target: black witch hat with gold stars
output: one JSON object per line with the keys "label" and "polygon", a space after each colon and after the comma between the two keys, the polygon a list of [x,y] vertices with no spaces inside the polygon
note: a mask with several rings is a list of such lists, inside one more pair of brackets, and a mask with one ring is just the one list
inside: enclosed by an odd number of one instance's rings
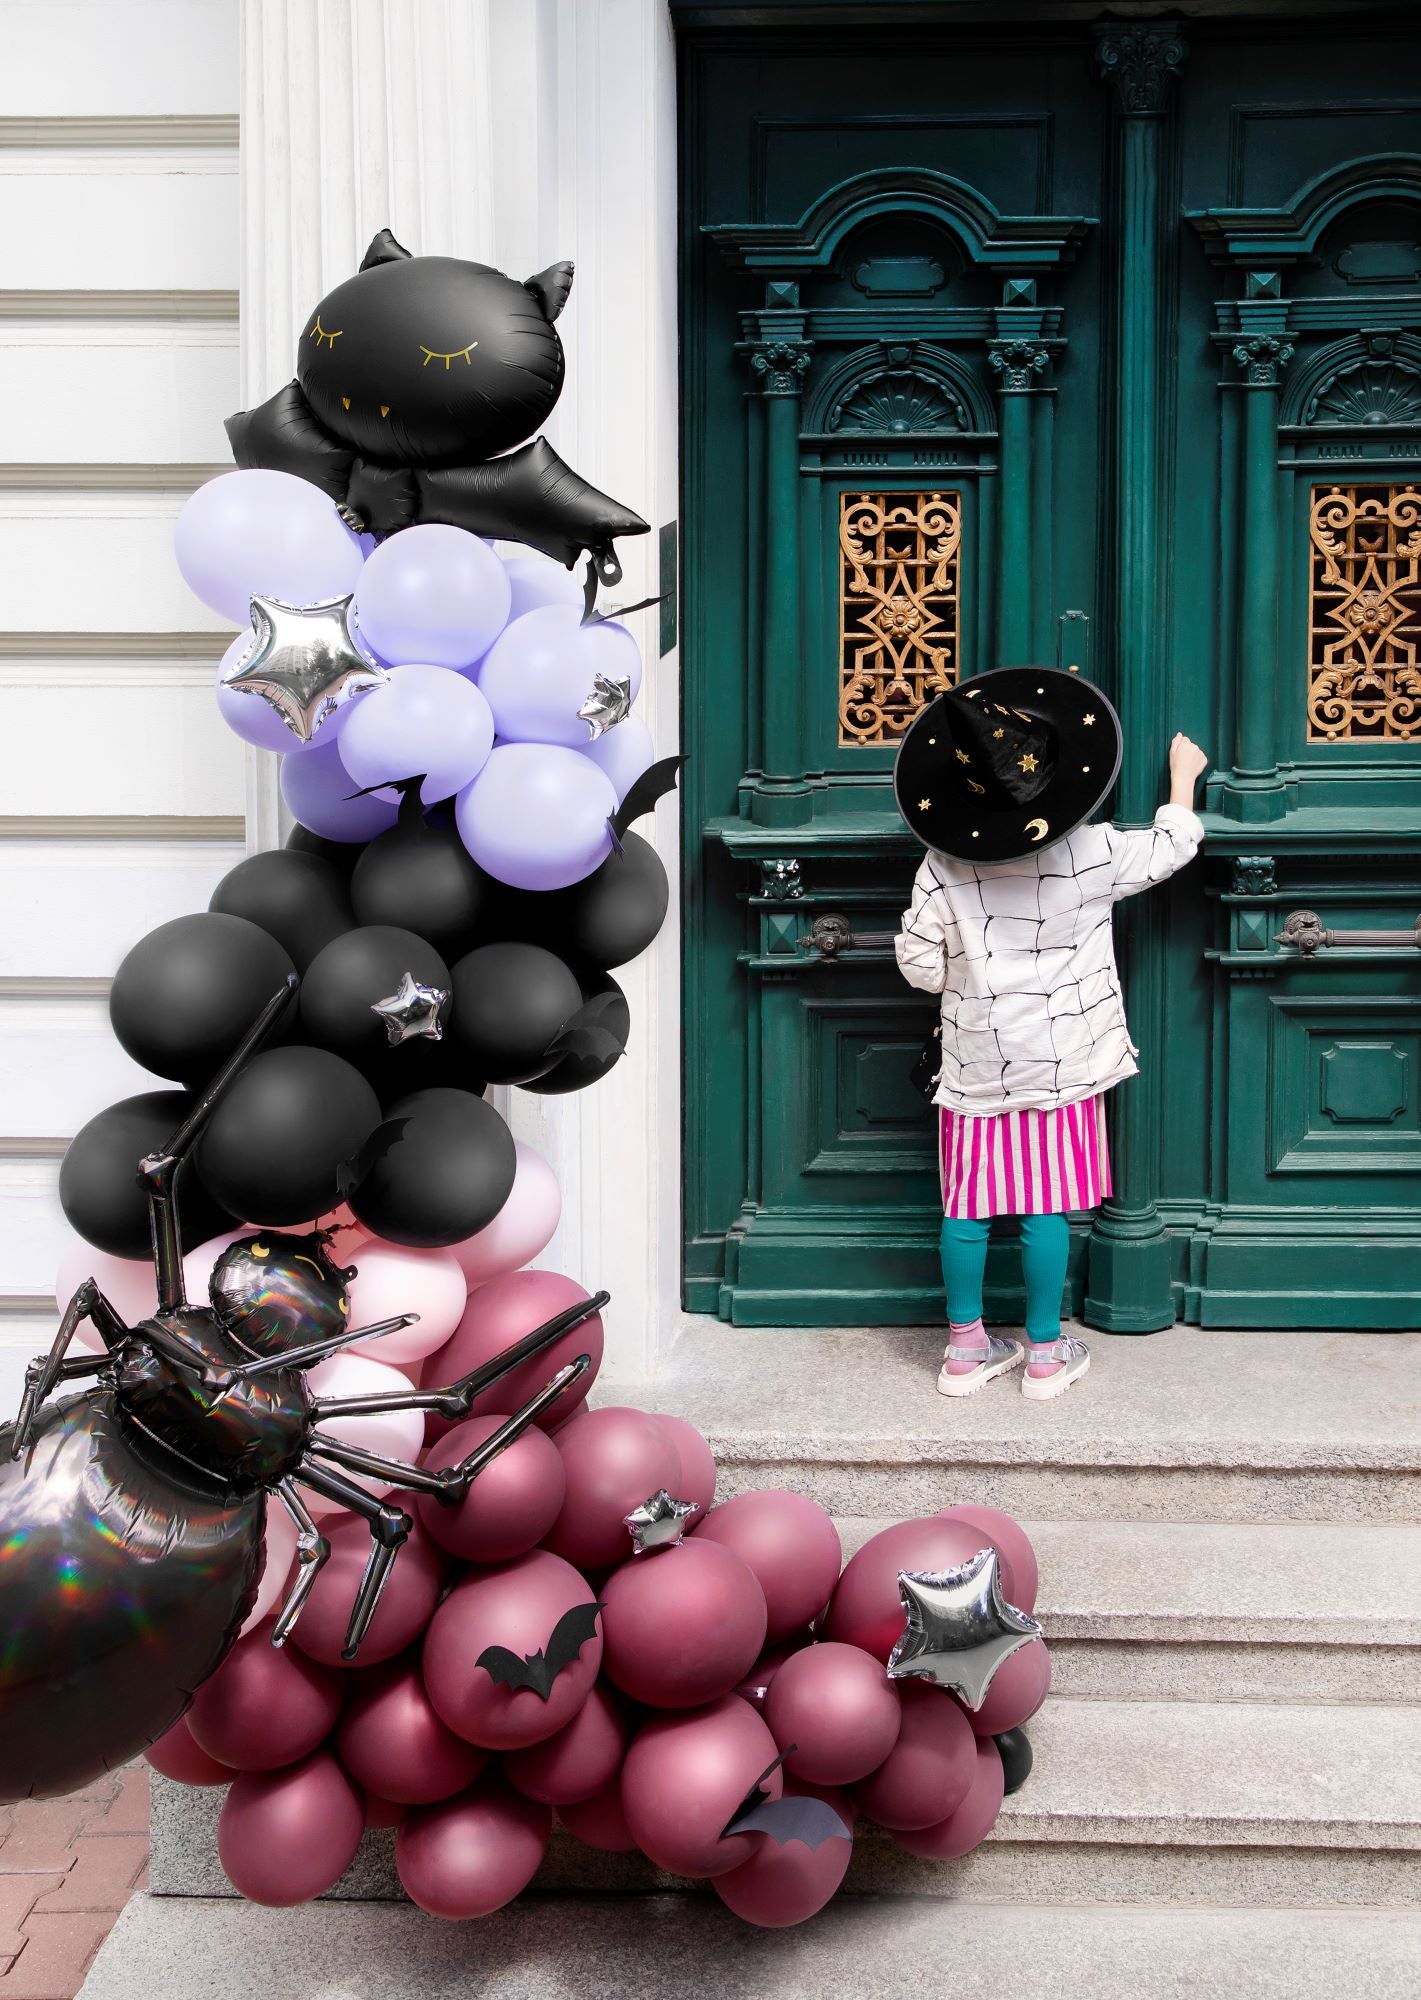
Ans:
{"label": "black witch hat with gold stars", "polygon": [[895,761],[894,784],[898,808],[914,834],[932,849],[960,859],[983,862],[1008,861],[1065,836],[1092,816],[1114,785],[1121,761],[1122,739],[1117,711],[1099,689],[1076,674],[1050,668],[1024,666],[995,669],[937,697],[919,714],[902,741]]}

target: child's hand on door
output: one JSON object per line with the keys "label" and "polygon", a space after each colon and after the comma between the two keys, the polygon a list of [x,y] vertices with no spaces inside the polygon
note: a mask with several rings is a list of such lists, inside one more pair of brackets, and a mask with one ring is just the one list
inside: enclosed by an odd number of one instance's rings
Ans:
{"label": "child's hand on door", "polygon": [[1169,752],[1169,770],[1171,786],[1170,803],[1192,808],[1195,788],[1200,777],[1208,767],[1209,760],[1205,752],[1182,732],[1176,732],[1171,742]]}

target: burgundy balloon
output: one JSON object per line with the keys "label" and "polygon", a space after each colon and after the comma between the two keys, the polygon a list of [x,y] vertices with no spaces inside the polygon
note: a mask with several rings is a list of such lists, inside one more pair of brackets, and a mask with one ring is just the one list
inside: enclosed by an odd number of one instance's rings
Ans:
{"label": "burgundy balloon", "polygon": [[814,1643],[812,1633],[805,1630],[773,1645],[767,1646],[753,1666],[732,1691],[761,1713],[771,1684],[780,1667],[796,1652]]}
{"label": "burgundy balloon", "polygon": [[215,1786],[229,1783],[237,1775],[233,1769],[212,1757],[197,1744],[189,1730],[184,1715],[144,1751],[145,1760],[163,1776],[184,1784],[199,1786]]}
{"label": "burgundy balloon", "polygon": [[486,1916],[514,1899],[531,1880],[546,1853],[552,1817],[548,1807],[526,1798],[491,1773],[469,1790],[448,1801],[407,1812],[396,1833],[395,1856],[399,1878],[411,1900],[432,1915],[454,1920]]}
{"label": "burgundy balloon", "polygon": [[621,1781],[619,1773],[588,1798],[558,1806],[558,1817],[569,1832],[584,1844],[602,1851],[622,1853],[636,1852],[636,1842],[627,1820],[621,1797]]}
{"label": "burgundy balloon", "polygon": [[404,1650],[423,1632],[438,1601],[445,1577],[446,1558],[416,1520],[390,1571],[369,1628],[353,1662],[342,1661],[341,1652],[350,1615],[371,1546],[370,1528],[362,1518],[352,1517],[325,1524],[331,1554],[318,1575],[289,1642],[311,1658],[333,1666],[372,1667]]}
{"label": "burgundy balloon", "polygon": [[[857,1645],[885,1663],[906,1625],[897,1582],[899,1571],[939,1572],[966,1563],[984,1546],[981,1531],[960,1522],[925,1516],[880,1530],[848,1562],[830,1601],[822,1637]],[[1007,1581],[1003,1564],[1003,1589]]]}
{"label": "burgundy balloon", "polygon": [[903,1718],[898,1739],[882,1765],[852,1788],[852,1797],[870,1819],[894,1831],[920,1829],[939,1823],[964,1801],[976,1769],[976,1738],[960,1706],[946,1691],[923,1682],[904,1681],[896,1685]]}
{"label": "burgundy balloon", "polygon": [[367,1829],[387,1829],[399,1826],[405,1814],[407,1808],[402,1804],[387,1800],[367,1791],[365,1795],[365,1821]]}
{"label": "burgundy balloon", "polygon": [[[832,1836],[814,1848],[796,1839],[781,1845],[766,1836],[757,1852],[735,1869],[714,1879],[712,1887],[722,1902],[743,1920],[761,1927],[784,1928],[803,1922],[823,1909],[842,1884],[853,1853],[852,1831],[845,1838]],[[810,1796],[819,1798],[840,1814],[851,1830],[855,1811],[844,1794],[835,1789],[791,1778],[785,1785],[785,1796]]]}
{"label": "burgundy balloon", "polygon": [[1001,1561],[1004,1595],[1020,1610],[1029,1613],[1034,1609],[1038,1590],[1038,1568],[1034,1549],[1024,1530],[1012,1517],[994,1508],[973,1504],[966,1504],[942,1510],[940,1518],[963,1521],[981,1533],[989,1544],[997,1548]]}
{"label": "burgundy balloon", "polygon": [[523,1749],[505,1754],[503,1772],[513,1786],[530,1798],[560,1807],[589,1798],[617,1776],[633,1729],[627,1705],[605,1681],[598,1680],[573,1718],[552,1736]]}
{"label": "burgundy balloon", "polygon": [[657,1417],[629,1407],[610,1406],[589,1411],[585,1419],[560,1432],[555,1444],[567,1482],[562,1506],[546,1544],[564,1559],[584,1568],[600,1568],[619,1562],[633,1551],[624,1517],[663,1487],[676,1489],[681,1468],[678,1449]]}
{"label": "burgundy balloon", "polygon": [[242,1773],[234,1782],[222,1807],[217,1837],[221,1865],[236,1889],[250,1900],[274,1907],[288,1907],[308,1901],[333,1886],[353,1860],[365,1827],[364,1797],[331,1752],[323,1750],[279,1771]]}
{"label": "burgundy balloon", "polygon": [[990,1737],[976,1741],[975,1765],[966,1794],[956,1809],[941,1821],[920,1830],[895,1832],[894,1839],[903,1850],[925,1859],[940,1860],[964,1855],[978,1846],[994,1826],[1001,1810],[1004,1793],[1004,1773],[1000,1754]]}
{"label": "burgundy balloon", "polygon": [[[725,1874],[749,1858],[764,1839],[758,1831],[721,1838],[723,1828],[777,1755],[774,1739],[762,1719],[739,1698],[730,1695],[691,1713],[651,1717],[635,1735],[622,1766],[621,1794],[628,1827],[638,1847],[660,1867],[701,1880]],[[778,1767],[763,1782],[767,1796],[778,1799],[784,1784]]]}
{"label": "burgundy balloon", "polygon": [[767,1636],[772,1643],[813,1622],[823,1613],[838,1580],[842,1563],[842,1545],[831,1516],[812,1499],[784,1489],[771,1489],[740,1494],[714,1508],[696,1529],[698,1538],[715,1540],[738,1553],[756,1575],[765,1594],[768,1615]]}
{"label": "burgundy balloon", "polygon": [[[457,1556],[483,1563],[506,1561],[528,1551],[544,1538],[558,1516],[565,1485],[563,1461],[553,1441],[535,1425],[508,1445],[478,1474],[460,1501],[445,1505],[432,1495],[420,1495],[414,1503],[424,1528],[443,1549]],[[459,1424],[425,1452],[423,1462],[434,1470],[456,1463],[503,1426],[505,1415],[485,1414]]]}
{"label": "burgundy balloon", "polygon": [[678,1546],[628,1560],[610,1576],[604,1588],[603,1632],[605,1672],[627,1695],[654,1708],[689,1709],[731,1693],[763,1649],[766,1626],[764,1595],[753,1573],[734,1552],[716,1543],[691,1539]]}
{"label": "burgundy balloon", "polygon": [[[539,1325],[591,1296],[584,1288],[560,1274],[540,1269],[511,1272],[474,1289],[453,1337],[423,1364],[422,1383],[437,1386],[457,1379],[500,1354]],[[570,1330],[549,1348],[525,1361],[473,1401],[473,1416],[521,1407],[561,1368],[584,1353],[590,1354],[592,1366],[540,1415],[539,1426],[548,1431],[584,1400],[601,1366],[604,1338],[601,1316],[597,1314]],[[438,1419],[429,1434],[439,1437],[448,1426]]]}
{"label": "burgundy balloon", "polygon": [[465,1789],[484,1771],[488,1755],[455,1734],[439,1717],[425,1691],[416,1656],[406,1654],[354,1677],[336,1733],[335,1746],[346,1769],[367,1791],[397,1805],[434,1803]]}
{"label": "burgundy balloon", "polygon": [[762,1712],[780,1750],[786,1752],[786,1769],[799,1778],[818,1784],[843,1785],[862,1778],[883,1762],[897,1741],[902,1719],[901,1706],[883,1664],[858,1648],[831,1641],[799,1650],[778,1669],[766,1698]]}
{"label": "burgundy balloon", "polygon": [[995,1671],[981,1709],[967,1716],[973,1730],[978,1737],[990,1737],[1021,1726],[1039,1710],[1049,1690],[1051,1679],[1050,1655],[1044,1641],[1038,1638],[1030,1641],[1007,1658]]}
{"label": "burgundy balloon", "polygon": [[657,1412],[657,1422],[668,1432],[677,1448],[680,1464],[680,1475],[674,1490],[677,1498],[693,1502],[704,1514],[712,1507],[716,1482],[716,1464],[711,1448],[701,1432],[684,1418]]}
{"label": "burgundy balloon", "polygon": [[451,1591],[430,1622],[424,1644],[422,1667],[427,1694],[439,1715],[459,1736],[493,1750],[517,1750],[552,1736],[571,1720],[591,1693],[603,1656],[603,1634],[595,1631],[576,1657],[557,1674],[546,1701],[534,1687],[517,1688],[494,1682],[487,1669],[475,1664],[486,1647],[498,1645],[524,1657],[547,1648],[553,1629],[568,1610],[594,1601],[584,1577],[552,1552],[537,1550],[508,1563],[468,1573]]}
{"label": "burgundy balloon", "polygon": [[293,1764],[317,1748],[335,1724],[343,1698],[342,1677],[334,1671],[288,1648],[278,1650],[270,1643],[272,1623],[268,1620],[239,1642],[219,1669],[198,1689],[185,1720],[197,1746],[217,1761],[238,1770],[265,1771]]}

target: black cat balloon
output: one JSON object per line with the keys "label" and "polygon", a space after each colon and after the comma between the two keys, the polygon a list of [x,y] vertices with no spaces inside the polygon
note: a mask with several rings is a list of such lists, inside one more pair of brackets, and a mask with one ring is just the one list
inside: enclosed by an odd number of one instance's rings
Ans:
{"label": "black cat balloon", "polygon": [[228,419],[227,431],[238,466],[282,469],[317,485],[338,503],[350,527],[384,536],[416,523],[447,523],[484,536],[522,541],[570,566],[585,549],[604,583],[620,580],[613,538],[648,532],[641,517],[589,485],[541,439],[525,443],[557,402],[565,369],[555,324],[572,284],[573,266],[562,262],[520,284],[488,266],[447,257],[413,257],[384,229],[374,238],[359,271],[323,298],[300,337],[296,379],[261,406]]}

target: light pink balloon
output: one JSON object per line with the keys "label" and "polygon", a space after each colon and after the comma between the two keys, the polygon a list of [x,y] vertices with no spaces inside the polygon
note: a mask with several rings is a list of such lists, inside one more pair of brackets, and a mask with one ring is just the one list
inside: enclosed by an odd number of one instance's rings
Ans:
{"label": "light pink balloon", "polygon": [[856,1647],[827,1642],[797,1651],[775,1674],[762,1711],[779,1748],[786,1752],[786,1769],[812,1783],[842,1785],[861,1779],[883,1762],[897,1741],[903,1712],[883,1664]]}
{"label": "light pink balloon", "polygon": [[968,1562],[983,1546],[981,1531],[959,1522],[927,1517],[902,1522],[879,1532],[860,1548],[845,1567],[829,1605],[821,1636],[860,1646],[885,1663],[906,1626],[897,1580],[900,1571],[937,1572]]}
{"label": "light pink balloon", "polygon": [[177,1782],[198,1786],[226,1785],[238,1775],[233,1769],[210,1756],[193,1740],[184,1715],[144,1751],[145,1761],[162,1775]]}
{"label": "light pink balloon", "polygon": [[395,1837],[396,1865],[402,1884],[413,1902],[430,1914],[452,1920],[484,1917],[513,1900],[534,1877],[546,1853],[552,1818],[550,1809],[524,1797],[492,1774],[455,1799],[406,1813]]}
{"label": "light pink balloon", "polygon": [[342,1659],[342,1648],[350,1615],[371,1546],[370,1528],[362,1518],[350,1516],[328,1522],[324,1529],[332,1550],[314,1585],[288,1642],[325,1665],[370,1667],[404,1650],[424,1631],[441,1593],[447,1560],[416,1520],[389,1573],[369,1628],[353,1663]]}
{"label": "light pink balloon", "polygon": [[462,1270],[450,1251],[415,1249],[369,1239],[351,1253],[356,1273],[349,1286],[350,1326],[370,1325],[407,1313],[419,1314],[416,1323],[349,1350],[356,1355],[366,1354],[387,1365],[398,1366],[421,1361],[450,1339],[465,1309],[468,1288]]}
{"label": "light pink balloon", "polygon": [[328,1255],[337,1266],[344,1267],[353,1263],[357,1247],[373,1240],[373,1233],[357,1220],[348,1205],[343,1205],[317,1220],[316,1228],[331,1232],[327,1248]]}
{"label": "light pink balloon", "polygon": [[[430,1535],[451,1554],[482,1563],[502,1562],[523,1554],[543,1539],[558,1516],[565,1487],[563,1460],[553,1440],[535,1425],[505,1447],[474,1479],[462,1499],[448,1505],[427,1494],[415,1497],[415,1508]],[[506,1417],[491,1413],[458,1425],[428,1450],[423,1463],[435,1470],[457,1463],[502,1427]]]}
{"label": "light pink balloon", "polygon": [[[510,1273],[481,1285],[470,1293],[467,1307],[453,1338],[423,1364],[422,1379],[427,1386],[448,1383],[501,1354],[536,1327],[591,1296],[582,1286],[556,1272],[537,1269]],[[544,1411],[538,1421],[541,1428],[550,1429],[583,1401],[601,1365],[604,1332],[600,1315],[591,1316],[475,1398],[472,1415],[518,1408],[536,1394],[556,1371],[586,1352],[593,1364],[575,1384]],[[430,1430],[442,1436],[442,1428],[437,1419]]]}
{"label": "light pink balloon", "polygon": [[630,1697],[655,1708],[690,1709],[729,1695],[762,1652],[766,1626],[764,1595],[752,1572],[734,1552],[715,1543],[692,1540],[647,1556],[630,1558],[612,1573],[602,1590],[606,1673]]}
{"label": "light pink balloon", "polygon": [[513,1187],[504,1205],[492,1221],[474,1235],[452,1246],[448,1253],[459,1261],[470,1288],[530,1264],[546,1247],[558,1226],[562,1199],[553,1170],[538,1152],[522,1141],[515,1141],[517,1162]]}
{"label": "light pink balloon", "polygon": [[893,1839],[903,1850],[925,1859],[940,1860],[964,1855],[979,1845],[993,1827],[1001,1811],[1004,1793],[1004,1772],[1000,1754],[990,1737],[977,1740],[975,1765],[966,1795],[954,1811],[940,1822],[920,1830],[896,1832]]}
{"label": "light pink balloon", "polygon": [[183,1258],[184,1283],[187,1298],[191,1304],[203,1306],[210,1304],[209,1284],[213,1269],[222,1252],[234,1242],[259,1234],[259,1230],[253,1225],[245,1225],[211,1238],[189,1250]]}
{"label": "light pink balloon", "polygon": [[238,1637],[244,1638],[276,1611],[284,1600],[296,1549],[297,1533],[295,1522],[280,1499],[274,1493],[267,1498],[263,1536],[263,1564],[253,1605]]}
{"label": "light pink balloon", "polygon": [[366,1790],[395,1805],[429,1804],[452,1796],[474,1782],[488,1762],[486,1753],[460,1738],[444,1724],[428,1699],[415,1655],[405,1655],[352,1677],[348,1699],[336,1732],[335,1746],[346,1769]]}
{"label": "light pink balloon", "polygon": [[717,1474],[713,1453],[703,1434],[684,1418],[658,1411],[656,1420],[675,1442],[680,1460],[680,1476],[675,1489],[676,1497],[696,1503],[704,1516],[713,1504]]}
{"label": "light pink balloon", "polygon": [[494,1750],[515,1750],[549,1737],[571,1720],[588,1696],[601,1664],[604,1641],[596,1629],[555,1678],[546,1701],[537,1689],[497,1683],[477,1661],[487,1646],[503,1647],[522,1657],[546,1649],[558,1621],[572,1608],[593,1603],[592,1589],[577,1571],[552,1553],[538,1549],[512,1562],[468,1573],[449,1594],[430,1622],[423,1649],[422,1669],[429,1698],[444,1721],[466,1740]]}
{"label": "light pink balloon", "polygon": [[619,1774],[585,1800],[566,1803],[558,1808],[558,1817],[569,1832],[586,1845],[607,1852],[635,1852],[636,1844],[627,1820],[621,1797],[621,1783]]}
{"label": "light pink balloon", "polygon": [[942,1822],[965,1798],[976,1769],[976,1742],[962,1709],[944,1690],[922,1682],[905,1681],[896,1685],[903,1718],[898,1740],[879,1768],[853,1787],[852,1797],[870,1819],[893,1830],[915,1830]]}
{"label": "light pink balloon", "polygon": [[223,1870],[240,1893],[255,1902],[274,1907],[290,1907],[310,1900],[333,1886],[353,1860],[366,1824],[362,1795],[330,1751],[317,1751],[299,1763],[274,1772],[243,1772],[232,1785],[222,1809],[217,1840]]}
{"label": "light pink balloon", "polygon": [[846,1837],[830,1836],[814,1848],[799,1839],[780,1844],[768,1836],[750,1858],[728,1874],[716,1877],[712,1886],[722,1902],[743,1920],[761,1927],[784,1928],[806,1921],[826,1906],[843,1882],[852,1856],[853,1809],[842,1791],[793,1779],[786,1782],[785,1797],[816,1797],[840,1814],[848,1830]]}
{"label": "light pink balloon", "polygon": [[[76,1238],[67,1244],[61,1255],[55,1281],[56,1305],[61,1315],[78,1289],[90,1276],[126,1325],[131,1327],[156,1313],[157,1299],[153,1266],[150,1259],[136,1260],[114,1257]],[[92,1325],[85,1320],[78,1329],[75,1345],[81,1350],[97,1354],[104,1352],[104,1343]],[[196,1302],[205,1304],[205,1290]]]}
{"label": "light pink balloon", "polygon": [[278,1650],[270,1644],[271,1626],[265,1626],[237,1644],[217,1672],[199,1687],[185,1719],[196,1744],[210,1756],[240,1771],[267,1771],[296,1763],[317,1748],[335,1724],[344,1694],[340,1675],[288,1646]]}
{"label": "light pink balloon", "polygon": [[529,1747],[507,1753],[502,1761],[505,1775],[516,1788],[531,1798],[560,1807],[591,1797],[617,1776],[632,1732],[626,1703],[604,1681],[598,1680],[572,1720],[551,1737]]}
{"label": "light pink balloon", "polygon": [[781,1796],[784,1781],[779,1767],[761,1779],[778,1754],[772,1735],[757,1713],[732,1695],[688,1714],[651,1717],[635,1735],[623,1765],[621,1788],[627,1824],[635,1842],[658,1866],[698,1880],[725,1874],[748,1859],[764,1838],[759,1832],[721,1837],[723,1828],[758,1780],[772,1800]]}
{"label": "light pink balloon", "polygon": [[562,1507],[546,1541],[564,1559],[586,1569],[601,1569],[617,1563],[633,1553],[625,1516],[663,1488],[676,1489],[680,1472],[680,1454],[670,1435],[655,1416],[629,1407],[609,1406],[590,1411],[585,1420],[564,1430],[556,1441],[567,1483]]}
{"label": "light pink balloon", "polygon": [[1024,1725],[1040,1709],[1050,1688],[1051,1666],[1048,1649],[1041,1638],[1030,1641],[1011,1655],[996,1669],[980,1710],[967,1715],[977,1737],[993,1736]]}
{"label": "light pink balloon", "polygon": [[1033,1610],[1038,1592],[1038,1567],[1033,1547],[1024,1530],[1012,1517],[997,1509],[973,1504],[966,1504],[942,1510],[940,1518],[963,1521],[983,1536],[986,1543],[997,1548],[1001,1561],[1004,1594],[1020,1610],[1029,1613]]}
{"label": "light pink balloon", "polygon": [[[765,1594],[768,1614],[767,1639],[772,1642],[813,1623],[823,1611],[839,1579],[843,1547],[831,1516],[810,1497],[779,1488],[742,1493],[714,1508],[696,1528],[697,1540],[713,1539],[736,1552],[754,1572]],[[825,1777],[822,1782],[843,1782]]]}
{"label": "light pink balloon", "polygon": [[[424,1444],[424,1414],[419,1411],[396,1411],[378,1414],[329,1417],[321,1419],[321,1434],[408,1463],[417,1461]],[[410,1375],[371,1354],[344,1351],[334,1354],[307,1372],[306,1380],[313,1396],[326,1398],[407,1393],[411,1385]],[[305,1489],[303,1496],[313,1515],[346,1517],[347,1511],[341,1503]],[[392,1489],[377,1477],[336,1468],[370,1494],[384,1498]]]}

